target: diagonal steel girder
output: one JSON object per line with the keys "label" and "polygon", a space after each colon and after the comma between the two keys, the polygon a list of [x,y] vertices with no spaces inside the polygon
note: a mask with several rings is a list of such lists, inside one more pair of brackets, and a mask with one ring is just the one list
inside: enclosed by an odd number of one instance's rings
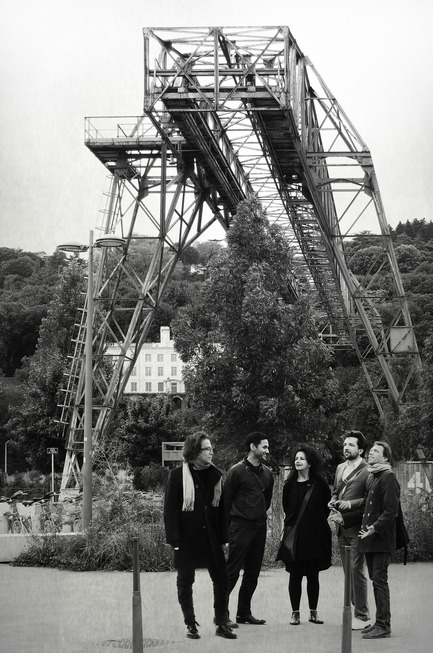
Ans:
{"label": "diagonal steel girder", "polygon": [[[144,29],[145,51],[145,109],[155,111],[160,107],[167,111],[172,121],[200,153],[206,166],[206,153],[200,138],[192,134],[191,123],[211,114],[212,120],[230,141],[253,189],[266,208],[270,219],[283,226],[301,261],[306,264],[327,312],[331,328],[330,338],[335,345],[354,347],[381,412],[381,395],[388,394],[398,403],[403,402],[408,378],[397,381],[392,370],[394,355],[407,355],[417,367],[420,363],[413,328],[370,152],[367,146],[308,58],[304,56],[287,27],[275,27],[191,28],[148,28]],[[345,250],[347,240],[365,234],[377,238],[381,259],[375,271],[362,280],[352,274]],[[379,311],[381,296],[375,287],[377,276],[385,268],[392,275],[394,316],[384,324]],[[380,372],[373,377],[368,364],[373,359],[378,361]],[[151,44],[157,45],[157,57],[151,54]],[[403,339],[409,344],[401,347]]]}

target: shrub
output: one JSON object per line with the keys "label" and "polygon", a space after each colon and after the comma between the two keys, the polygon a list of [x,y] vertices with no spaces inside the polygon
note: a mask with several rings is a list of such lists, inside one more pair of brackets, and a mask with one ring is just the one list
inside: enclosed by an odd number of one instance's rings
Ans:
{"label": "shrub", "polygon": [[[410,494],[402,496],[402,508],[406,525],[410,540],[408,546],[408,561],[412,562],[421,561],[425,562],[433,560],[433,542],[432,538],[433,526],[433,497],[432,493],[422,492],[418,494]],[[400,563],[403,559],[403,550],[401,549],[393,555],[392,560]]]}
{"label": "shrub", "polygon": [[95,499],[92,526],[84,533],[78,533],[67,537],[56,535],[35,535],[31,537],[29,546],[13,563],[18,566],[45,566],[80,571],[109,570],[131,570],[133,562],[133,537],[139,537],[140,567],[141,571],[161,571],[171,569],[171,549],[165,543],[165,534],[160,506],[150,502],[138,491],[128,491],[118,486],[113,489],[105,488],[104,497]]}
{"label": "shrub", "polygon": [[[162,571],[172,569],[172,555],[170,547],[166,545],[162,513],[162,487],[156,488],[153,497],[147,497],[140,491],[126,489],[124,485],[113,485],[112,479],[98,482],[99,494],[94,501],[93,522],[87,532],[74,534],[69,537],[55,535],[32,535],[29,546],[13,563],[18,566],[42,566],[60,568],[77,571],[112,570],[132,570],[133,547],[132,538],[139,537],[140,571]],[[433,561],[433,544],[431,536],[433,529],[433,495],[425,493],[403,497],[402,501],[406,524],[410,538],[408,553],[408,561]],[[283,517],[281,505],[282,481],[277,479],[268,522],[268,535],[263,563],[265,567],[282,566],[275,561],[282,529]],[[333,565],[341,564],[334,528],[333,533]],[[403,555],[401,550],[393,555],[392,562],[401,562]]]}
{"label": "shrub", "polygon": [[168,468],[152,463],[148,466],[134,468],[134,489],[144,491],[144,492],[157,489],[165,485],[169,472]]}

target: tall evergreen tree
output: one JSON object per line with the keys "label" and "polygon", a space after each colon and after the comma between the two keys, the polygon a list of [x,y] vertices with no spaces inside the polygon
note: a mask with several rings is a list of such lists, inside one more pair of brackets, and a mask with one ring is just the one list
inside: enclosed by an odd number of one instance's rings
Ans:
{"label": "tall evergreen tree", "polygon": [[248,432],[259,429],[270,436],[275,459],[281,459],[286,449],[299,439],[313,441],[325,449],[334,426],[329,418],[335,405],[337,384],[331,369],[331,354],[319,338],[315,326],[314,313],[307,294],[294,301],[292,290],[294,269],[292,252],[280,228],[269,223],[259,202],[254,199],[242,203],[227,235],[227,247],[215,263],[202,295],[193,305],[181,309],[173,326],[176,347],[188,363],[185,373],[187,387],[199,409],[206,413],[208,426],[213,430],[213,435],[229,451],[242,449],[242,442]]}

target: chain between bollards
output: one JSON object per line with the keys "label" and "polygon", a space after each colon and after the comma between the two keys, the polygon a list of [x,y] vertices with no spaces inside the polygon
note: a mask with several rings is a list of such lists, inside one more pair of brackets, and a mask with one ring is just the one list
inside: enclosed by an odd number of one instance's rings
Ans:
{"label": "chain between bollards", "polygon": [[352,617],[351,594],[352,573],[351,570],[351,546],[345,546],[344,549],[345,553],[344,558],[344,601],[342,627],[342,634],[341,653],[351,653],[352,649]]}
{"label": "chain between bollards", "polygon": [[140,585],[140,574],[139,551],[139,537],[133,537],[133,585],[132,608],[132,635],[133,653],[143,653],[143,640],[142,617],[142,611]]}

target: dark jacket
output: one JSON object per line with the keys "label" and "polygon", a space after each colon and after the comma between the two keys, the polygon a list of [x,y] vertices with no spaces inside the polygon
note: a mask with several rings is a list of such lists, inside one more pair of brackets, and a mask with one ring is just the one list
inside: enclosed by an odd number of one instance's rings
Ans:
{"label": "dark jacket", "polygon": [[[331,491],[326,481],[321,478],[317,478],[312,492],[301,519],[298,525],[295,563],[307,560],[318,560],[319,569],[323,570],[330,567],[332,554],[332,539],[331,530],[328,522],[329,510],[328,506],[331,496]],[[295,475],[286,481],[283,490],[283,509],[285,513],[285,526],[294,524],[300,509],[306,487],[304,483],[298,483]],[[285,567],[290,572],[290,564]],[[306,482],[308,487],[310,483]]]}
{"label": "dark jacket", "polygon": [[369,488],[366,500],[366,504],[362,522],[363,528],[373,525],[376,531],[371,535],[359,540],[358,550],[362,552],[386,552],[391,553],[395,551],[396,541],[396,520],[398,512],[400,493],[400,487],[394,473],[389,469],[373,475],[371,485],[367,484]]}
{"label": "dark jacket", "polygon": [[208,567],[210,563],[217,567],[225,564],[225,559],[222,544],[229,542],[227,515],[224,502],[224,495],[222,495],[218,507],[213,507],[212,502],[214,495],[214,487],[223,474],[215,467],[211,465],[208,482],[206,489],[200,481],[200,472],[196,473],[192,471],[195,488],[195,501],[193,511],[182,511],[183,498],[182,465],[170,471],[167,482],[164,505],[164,519],[167,543],[174,547],[179,546],[179,550],[174,552],[174,565],[176,569]]}
{"label": "dark jacket", "polygon": [[274,482],[273,475],[270,469],[261,463],[258,467],[254,467],[246,458],[243,461],[231,467],[227,474],[224,486],[225,502],[230,519],[240,519],[255,522],[266,522],[267,516],[267,512],[271,502]]}

